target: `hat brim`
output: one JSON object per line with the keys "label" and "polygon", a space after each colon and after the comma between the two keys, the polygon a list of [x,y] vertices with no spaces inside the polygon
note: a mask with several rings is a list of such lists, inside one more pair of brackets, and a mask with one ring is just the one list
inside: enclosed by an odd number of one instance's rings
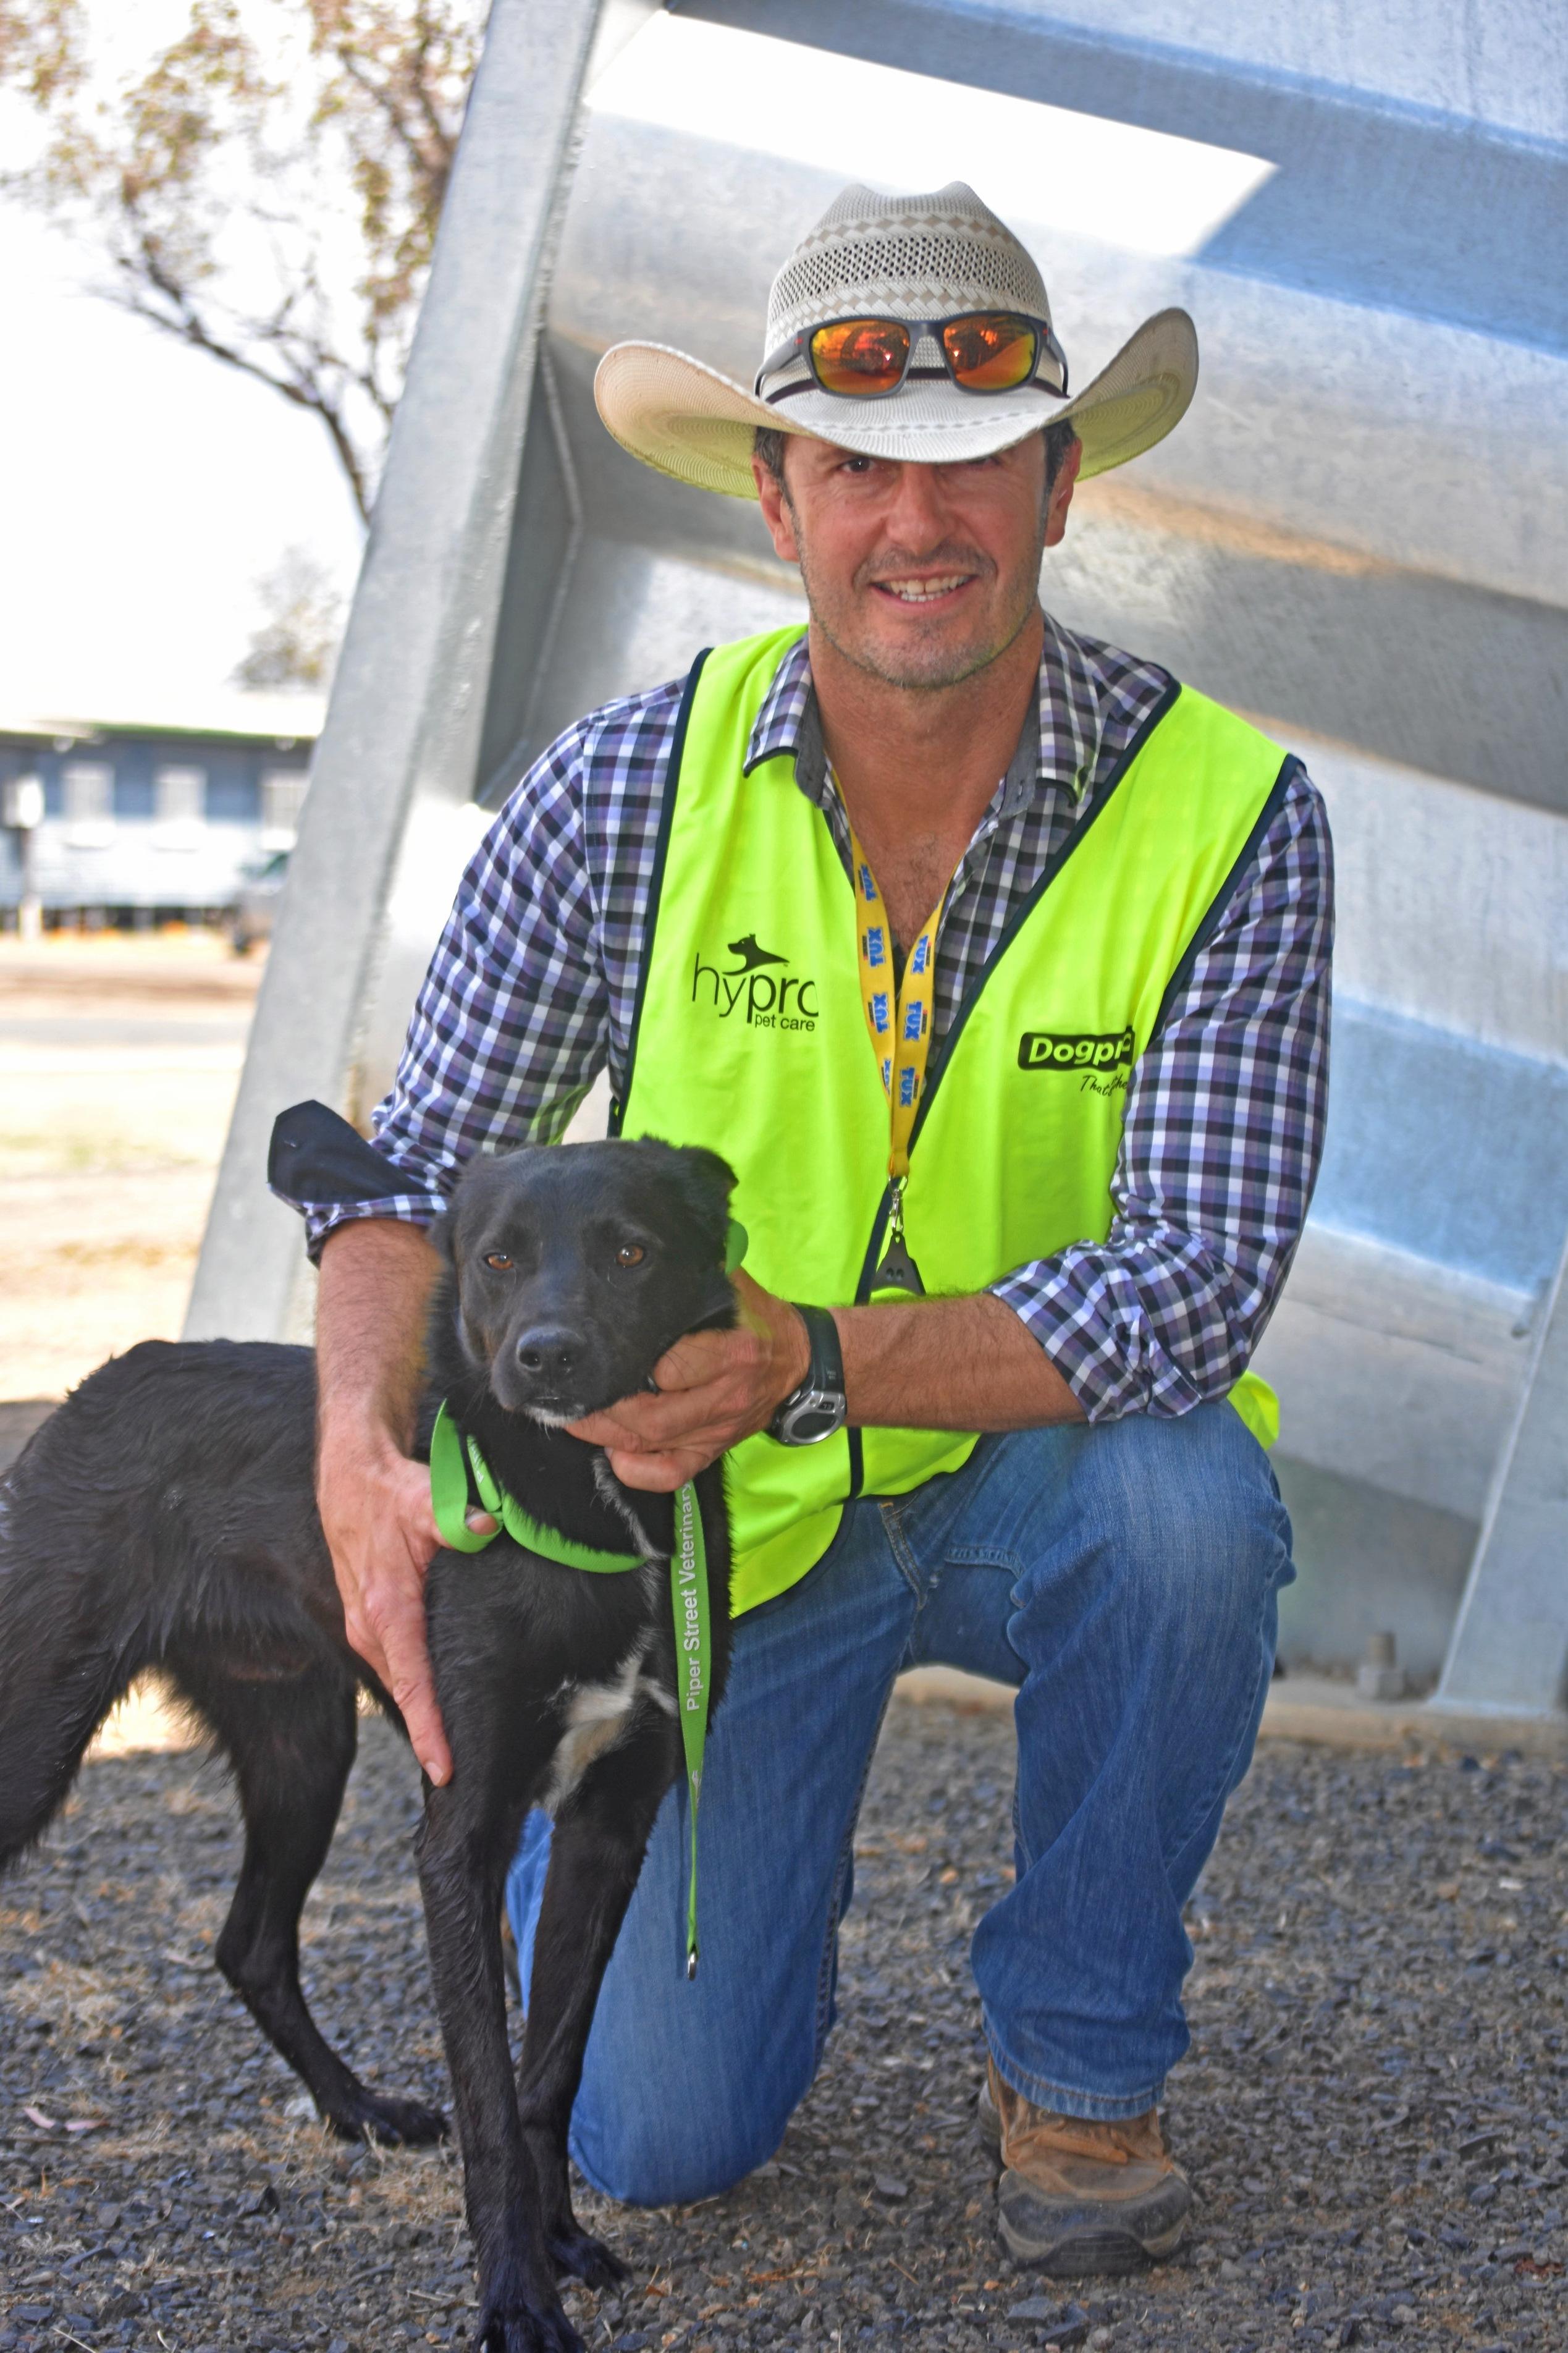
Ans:
{"label": "hat brim", "polygon": [[1083,393],[1066,402],[1035,390],[1024,396],[978,398],[946,382],[862,406],[814,389],[774,407],[707,365],[668,346],[639,342],[618,343],[605,353],[595,376],[595,397],[602,421],[623,448],[656,470],[701,489],[730,496],[756,497],[751,459],[758,427],[825,440],[859,454],[902,461],[951,462],[983,457],[1014,446],[1051,423],[1071,421],[1082,445],[1080,479],[1110,470],[1155,445],[1177,425],[1192,400],[1199,371],[1196,330],[1185,311],[1172,307],[1145,321]]}

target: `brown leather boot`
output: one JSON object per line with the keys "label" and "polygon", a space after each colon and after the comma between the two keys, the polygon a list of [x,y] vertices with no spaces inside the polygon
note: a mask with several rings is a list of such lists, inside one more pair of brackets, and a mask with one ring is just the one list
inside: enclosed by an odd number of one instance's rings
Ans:
{"label": "brown leather boot", "polygon": [[1192,2200],[1191,2187],[1167,2149],[1156,2109],[1131,2121],[1100,2122],[1060,2116],[1034,2106],[1004,2081],[988,2060],[987,2082],[979,2097],[981,2130],[998,2146],[1004,2170],[998,2190],[998,2228],[1013,2258],[1064,2278],[1123,2274],[1171,2254],[1181,2242]]}

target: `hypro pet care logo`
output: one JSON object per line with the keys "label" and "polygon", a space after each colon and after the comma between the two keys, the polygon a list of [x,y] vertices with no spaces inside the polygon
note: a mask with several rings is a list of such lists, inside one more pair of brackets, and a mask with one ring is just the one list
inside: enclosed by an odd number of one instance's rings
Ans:
{"label": "hypro pet care logo", "polygon": [[761,945],[753,933],[728,944],[726,954],[741,961],[726,968],[704,961],[700,953],[694,959],[692,1002],[710,1007],[722,1020],[740,1015],[748,1028],[813,1032],[819,1016],[816,980],[788,972],[788,958]]}

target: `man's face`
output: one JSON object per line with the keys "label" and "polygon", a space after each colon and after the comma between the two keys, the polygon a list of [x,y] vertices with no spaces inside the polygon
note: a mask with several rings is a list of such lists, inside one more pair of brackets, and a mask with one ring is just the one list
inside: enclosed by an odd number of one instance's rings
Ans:
{"label": "man's face", "polygon": [[780,558],[800,565],[814,623],[849,662],[888,683],[914,690],[949,687],[987,666],[1012,644],[1037,610],[1041,551],[1062,539],[1079,451],[1074,444],[1047,495],[1043,437],[1037,436],[983,459],[941,464],[889,461],[860,456],[821,441],[795,437],[786,443],[786,491],[759,460],[752,460],[763,510]]}

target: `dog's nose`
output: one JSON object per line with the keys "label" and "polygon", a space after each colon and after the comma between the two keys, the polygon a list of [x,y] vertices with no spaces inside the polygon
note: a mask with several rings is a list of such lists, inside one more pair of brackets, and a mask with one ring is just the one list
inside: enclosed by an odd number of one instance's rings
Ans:
{"label": "dog's nose", "polygon": [[569,1331],[553,1327],[535,1327],[522,1335],[516,1345],[517,1360],[523,1370],[530,1375],[561,1378],[571,1376],[581,1347],[579,1337]]}

